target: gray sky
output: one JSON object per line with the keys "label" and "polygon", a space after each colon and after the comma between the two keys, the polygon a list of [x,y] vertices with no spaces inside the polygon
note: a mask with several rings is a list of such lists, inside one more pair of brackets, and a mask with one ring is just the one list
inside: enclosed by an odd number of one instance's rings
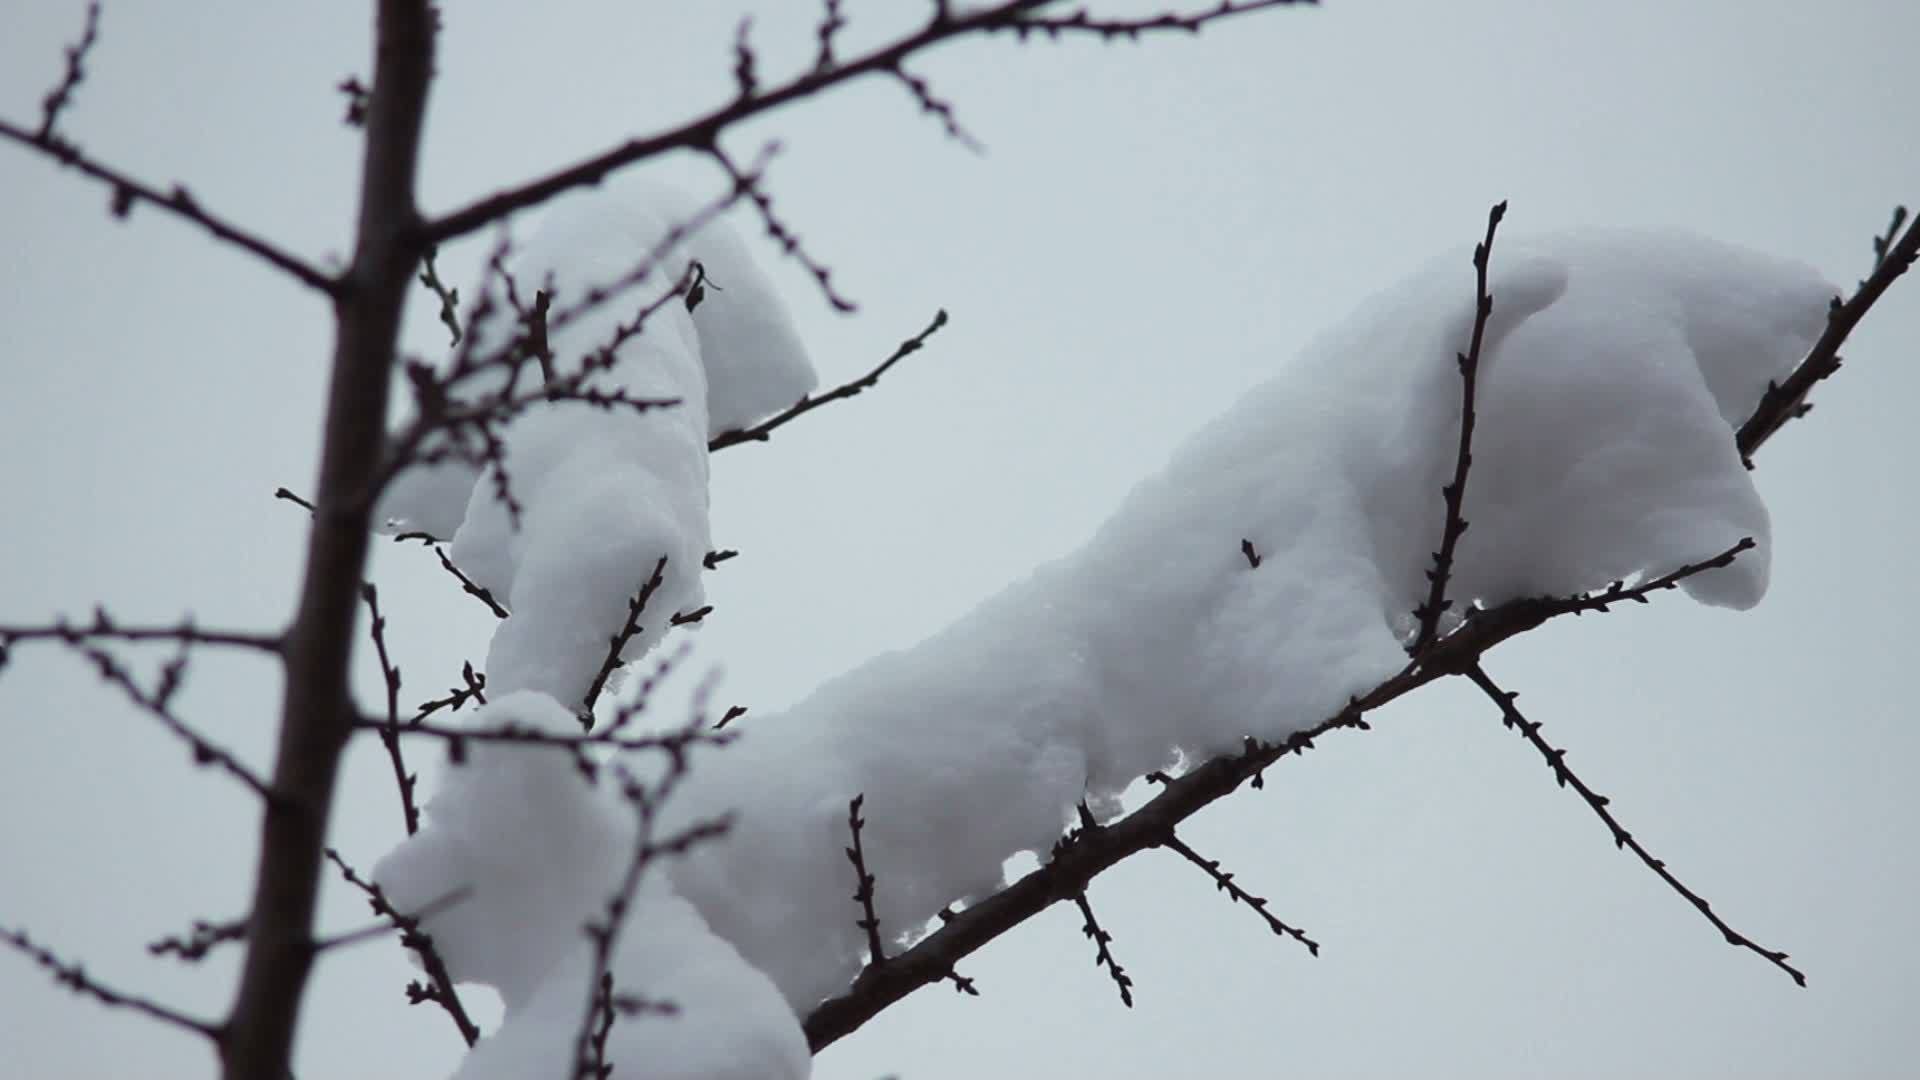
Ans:
{"label": "gray sky", "polygon": [[[828,383],[862,372],[944,305],[954,323],[877,391],[714,460],[715,539],[745,553],[715,577],[699,659],[724,666],[727,698],[770,711],[878,650],[915,642],[1039,560],[1070,550],[1178,439],[1375,289],[1481,229],[1487,204],[1507,197],[1515,232],[1577,224],[1673,224],[1806,261],[1850,285],[1895,201],[1920,201],[1911,50],[1920,15],[1909,3],[1421,3],[1405,0],[1273,13],[1150,46],[960,44],[918,65],[989,149],[977,156],[947,141],[895,86],[867,84],[755,124],[736,145],[782,139],[774,196],[863,312],[835,317],[790,267],[776,269]],[[1736,949],[1627,856],[1467,687],[1434,687],[1202,816],[1182,834],[1325,944],[1317,961],[1277,939],[1175,858],[1149,855],[1096,882],[1091,896],[1137,989],[1124,1011],[1070,910],[1054,910],[963,965],[985,997],[927,989],[818,1061],[823,1077],[1024,1075],[1899,1075],[1919,1056],[1920,956],[1909,922],[1920,857],[1907,765],[1920,751],[1909,694],[1916,496],[1906,458],[1920,292],[1904,281],[1854,338],[1846,368],[1759,458],[1776,530],[1773,594],[1740,616],[1669,601],[1550,629],[1500,649],[1488,663],[1649,845],[1752,937],[1795,954],[1809,990]],[[0,401],[0,619],[32,620],[106,601],[122,617],[272,626],[290,611],[304,522],[270,491],[311,486],[328,341],[327,311],[293,286],[149,211],[112,223],[103,193],[9,149],[0,153],[0,337],[8,379]],[[226,1007],[231,965],[184,971],[145,956],[144,941],[241,910],[252,865],[254,805],[62,655],[24,650],[0,678],[0,925],[27,927],[106,979],[214,1015]],[[202,201],[317,257],[343,251],[358,158],[334,83],[367,67],[363,5],[114,2],[68,131],[90,149],[154,181],[186,180]],[[428,134],[425,198],[437,208],[699,109],[728,93],[731,31],[743,4],[451,5]],[[459,1045],[445,1018],[401,1005],[402,952],[376,943],[322,962],[300,1046],[301,1075],[432,1076],[450,1067]],[[0,959],[0,1041],[19,1076],[198,1075],[211,1059],[186,1039],[64,995],[17,957]],[[435,694],[483,651],[491,621],[416,550],[382,550],[376,566],[411,702]],[[241,657],[195,665],[186,712],[256,760],[269,752],[278,678]],[[0,113],[32,119],[83,5],[42,0],[10,13],[0,40]],[[401,831],[385,763],[371,744],[352,758],[334,843],[368,866]],[[760,3],[755,32],[768,73],[810,55],[812,5]],[[918,18],[923,4],[853,3],[857,38]],[[414,305],[408,342],[428,353],[442,340],[427,305]],[[365,907],[334,889],[328,925],[360,926]],[[694,188],[715,178],[679,161],[661,174]],[[467,276],[480,251],[450,250],[442,269]]]}

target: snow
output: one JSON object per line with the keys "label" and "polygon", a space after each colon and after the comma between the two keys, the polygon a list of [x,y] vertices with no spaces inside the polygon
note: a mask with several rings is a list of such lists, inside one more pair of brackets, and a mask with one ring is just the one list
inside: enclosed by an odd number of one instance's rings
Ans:
{"label": "snow", "polygon": [[[566,1076],[585,1012],[594,968],[583,926],[602,919],[634,845],[635,815],[607,786],[586,782],[565,750],[476,742],[463,765],[450,771],[428,807],[432,825],[384,860],[375,875],[400,910],[437,909],[428,926],[453,979],[494,986],[508,1008],[505,1023],[470,1054],[456,1075],[463,1078]],[[605,1057],[626,1073],[656,1077],[804,1077],[811,1066],[804,1036],[771,982],[710,930],[694,907],[672,893],[656,867],[642,882],[609,965],[617,992],[672,1003],[675,1015],[620,1017],[613,1026]],[[513,726],[554,735],[579,735],[575,714],[543,693],[524,691],[491,700],[471,721],[480,729]]]}
{"label": "snow", "polygon": [[[784,715],[748,718],[736,746],[703,757],[667,806],[668,827],[731,814],[729,834],[674,861],[646,895],[616,978],[658,978],[665,996],[779,994],[792,1013],[755,1006],[632,1024],[631,1039],[720,1039],[749,1057],[790,1046],[794,1015],[846,987],[866,952],[847,859],[849,799],[864,795],[864,845],[883,932],[898,940],[918,933],[943,907],[991,893],[1010,855],[1048,851],[1082,799],[1107,815],[1140,774],[1307,729],[1400,668],[1440,528],[1462,410],[1455,358],[1472,331],[1473,279],[1466,252],[1455,252],[1373,299],[1180,448],[1163,471],[1143,481],[1080,551],[1040,568],[937,635],[833,679]],[[1737,608],[1756,604],[1767,587],[1768,516],[1733,444],[1732,427],[1815,340],[1832,290],[1812,270],[1679,233],[1593,231],[1500,242],[1493,255],[1494,312],[1483,351],[1475,453],[1452,599],[1493,604],[1527,594],[1569,594],[1699,561],[1751,536],[1755,549],[1685,585],[1698,600]],[[529,506],[520,534],[504,528],[486,482],[475,486],[454,544],[463,568],[513,597],[489,658],[489,686],[533,691],[498,700],[475,724],[508,715],[560,728],[653,552],[679,559],[705,541],[704,417],[691,408],[587,423],[531,418],[513,432],[511,471]],[[584,969],[578,928],[609,888],[623,829],[558,755],[498,749],[446,774],[424,830],[382,864],[381,880],[414,905],[469,886],[470,898],[427,921],[458,975],[499,986],[510,1007],[504,1028],[475,1052],[462,1076],[535,1075],[577,1027]],[[694,397],[701,377],[752,386],[753,368],[694,364],[711,337],[751,323],[673,325],[621,363],[617,378]],[[684,577],[671,602],[697,601],[698,581]]]}
{"label": "snow", "polygon": [[[417,530],[452,539],[452,557],[465,573],[502,600],[512,613],[494,637],[486,664],[489,686],[500,692],[532,688],[577,705],[635,595],[664,555],[665,578],[624,657],[637,658],[661,638],[671,615],[703,604],[700,571],[708,543],[707,438],[790,405],[814,388],[816,376],[781,303],[741,240],[722,222],[708,222],[678,245],[649,279],[653,287],[632,291],[552,330],[550,341],[561,373],[618,336],[620,325],[698,260],[706,276],[703,297],[692,312],[672,301],[652,312],[642,333],[622,342],[613,364],[588,386],[679,403],[639,415],[625,409],[602,410],[574,402],[536,403],[506,428],[504,469],[453,462],[406,469],[383,499],[379,515],[389,531]],[[595,195],[564,200],[547,214],[532,241],[512,261],[523,292],[547,286],[559,312],[597,288],[619,281],[681,224],[701,218],[702,204],[638,179],[621,179]],[[509,330],[497,322],[480,328],[489,350],[505,343]],[[498,495],[496,475],[502,471],[519,513]],[[469,386],[469,393],[498,390],[500,378]]]}

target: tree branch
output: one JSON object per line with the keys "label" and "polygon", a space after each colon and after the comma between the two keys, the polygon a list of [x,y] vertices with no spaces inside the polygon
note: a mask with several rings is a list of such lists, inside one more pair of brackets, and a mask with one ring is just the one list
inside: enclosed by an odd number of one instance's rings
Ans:
{"label": "tree branch", "polygon": [[1789,420],[1805,415],[1813,407],[1805,400],[1814,386],[1840,369],[1839,350],[1859,323],[1890,286],[1920,258],[1920,216],[1908,223],[1905,233],[1893,239],[1906,215],[1905,206],[1896,208],[1888,233],[1874,240],[1875,259],[1871,272],[1846,301],[1834,298],[1825,330],[1806,357],[1783,383],[1771,384],[1755,411],[1738,430],[1735,443],[1750,468],[1753,454]]}
{"label": "tree branch", "polygon": [[1540,734],[1541,723],[1528,721],[1514,703],[1518,693],[1503,691],[1476,662],[1465,674],[1501,711],[1504,726],[1518,731],[1540,754],[1552,770],[1560,786],[1573,788],[1607,827],[1618,848],[1628,848],[1676,892],[1688,901],[1722,933],[1728,943],[1754,952],[1785,972],[1801,987],[1807,986],[1806,975],[1787,962],[1788,953],[1767,949],[1735,930],[1713,911],[1709,902],[1680,881],[1667,867],[1664,861],[1656,858],[1617,820],[1609,808],[1610,800],[1594,791],[1565,762],[1565,751],[1554,747]]}
{"label": "tree branch", "polygon": [[353,712],[348,679],[361,581],[370,540],[373,481],[381,461],[398,331],[408,292],[425,246],[417,239],[415,188],[421,128],[432,73],[437,14],[426,0],[378,0],[373,83],[369,93],[355,250],[344,288],[335,290],[336,336],[318,482],[299,606],[286,638],[284,697],[272,786],[280,798],[262,820],[247,954],[228,1020],[222,1056],[226,1080],[276,1080],[287,1075],[303,994],[315,954],[314,927],[321,861],[342,751],[352,731]]}
{"label": "tree branch", "polygon": [[1494,205],[1489,212],[1484,239],[1475,247],[1472,259],[1476,277],[1476,308],[1468,350],[1455,355],[1462,382],[1462,413],[1452,482],[1442,487],[1445,514],[1440,546],[1433,554],[1433,566],[1426,574],[1430,587],[1426,600],[1413,611],[1418,629],[1407,651],[1416,655],[1431,645],[1438,634],[1442,615],[1453,605],[1446,595],[1458,543],[1469,525],[1462,515],[1465,490],[1472,459],[1471,449],[1476,417],[1476,387],[1484,334],[1494,305],[1488,286],[1488,265],[1496,231],[1508,207],[1505,200]]}
{"label": "tree branch", "polygon": [[724,432],[712,438],[709,443],[710,453],[745,442],[767,442],[773,431],[827,403],[852,397],[872,387],[897,363],[921,349],[929,338],[945,326],[948,320],[947,312],[943,309],[938,311],[926,328],[901,343],[889,357],[864,375],[817,396],[804,397],[788,409],[752,427]]}

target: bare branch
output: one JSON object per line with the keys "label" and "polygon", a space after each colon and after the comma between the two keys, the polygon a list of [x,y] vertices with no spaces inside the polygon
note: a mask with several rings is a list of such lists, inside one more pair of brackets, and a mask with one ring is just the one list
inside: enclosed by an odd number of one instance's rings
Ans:
{"label": "bare branch", "polygon": [[1133,1005],[1131,988],[1134,982],[1117,961],[1110,948],[1112,935],[1099,924],[1085,892],[1081,890],[1073,897],[1084,918],[1082,933],[1096,944],[1095,967],[1105,967],[1115,983],[1124,1006],[1130,1009]]}
{"label": "bare branch", "polygon": [[336,298],[346,290],[346,284],[269,241],[206,210],[198,204],[186,187],[176,184],[166,193],[90,156],[58,134],[40,135],[0,118],[0,137],[35,151],[106,185],[113,192],[110,208],[115,217],[124,218],[136,204],[145,203],[202,228],[227,245],[241,249],[325,295]]}
{"label": "bare branch", "polygon": [[1209,875],[1214,881],[1218,890],[1226,892],[1232,900],[1244,903],[1256,912],[1276,935],[1290,937],[1304,945],[1312,956],[1319,956],[1319,945],[1302,931],[1282,921],[1268,909],[1268,900],[1250,893],[1235,882],[1235,874],[1222,870],[1219,860],[1205,859],[1176,836],[1169,836],[1163,843]]}
{"label": "bare branch", "polygon": [[42,121],[37,134],[38,140],[49,141],[54,138],[59,117],[71,103],[74,93],[85,78],[84,64],[88,54],[97,42],[101,9],[98,0],[93,0],[88,5],[82,34],[78,41],[64,49],[65,69],[61,80],[42,100]]}
{"label": "bare branch", "polygon": [[167,936],[146,945],[147,953],[154,956],[174,955],[184,962],[195,963],[201,960],[220,944],[245,940],[248,930],[248,919],[244,917],[216,923],[197,919],[192,922],[190,933],[184,936]]}
{"label": "bare branch", "polygon": [[[281,804],[280,796],[270,785],[229,751],[212,742],[173,712],[172,700],[182,686],[188,662],[187,642],[182,640],[174,657],[162,665],[158,681],[151,691],[142,687],[132,673],[110,653],[94,644],[84,635],[58,638],[72,651],[88,661],[102,680],[120,690],[127,699],[153,717],[168,731],[187,744],[195,765],[216,767],[246,786],[270,806]],[[0,661],[5,659],[5,638],[0,636]]]}
{"label": "bare branch", "polygon": [[420,813],[415,798],[417,776],[407,770],[400,739],[401,729],[399,714],[398,697],[401,684],[401,674],[390,658],[385,639],[386,620],[379,610],[376,587],[370,582],[362,583],[361,593],[369,614],[369,631],[382,673],[386,692],[386,720],[378,728],[380,740],[388,756],[395,779],[407,834],[411,836],[418,832]]}
{"label": "bare branch", "polygon": [[723,132],[737,124],[868,75],[881,74],[900,78],[902,62],[939,44],[959,38],[993,32],[1012,32],[1024,38],[1035,31],[1056,37],[1063,33],[1090,32],[1109,37],[1166,30],[1195,31],[1214,21],[1270,7],[1286,6],[1291,0],[1255,0],[1239,3],[1228,2],[1188,14],[1171,14],[1136,20],[1081,20],[1081,25],[1070,25],[1071,19],[1039,20],[1033,16],[1055,0],[1005,0],[962,12],[940,4],[919,29],[852,58],[838,59],[828,68],[815,67],[772,88],[758,84],[744,27],[734,42],[736,94],[729,102],[668,130],[632,139],[549,174],[492,194],[422,225],[420,242],[437,243],[474,231],[572,189],[593,185],[622,167],[675,150],[710,152]]}
{"label": "bare branch", "polygon": [[171,643],[181,647],[196,646],[224,647],[278,654],[282,644],[278,635],[199,628],[189,615],[173,626],[126,625],[117,622],[102,608],[96,607],[89,624],[76,624],[62,617],[47,625],[0,625],[0,655],[17,643],[31,641],[56,641],[72,646],[91,641],[110,640],[137,643]]}
{"label": "bare branch", "polygon": [[1462,514],[1465,490],[1472,458],[1471,447],[1476,417],[1476,386],[1484,335],[1494,302],[1488,288],[1488,267],[1494,237],[1508,205],[1503,201],[1494,205],[1489,212],[1484,240],[1475,246],[1472,261],[1476,276],[1476,308],[1468,351],[1455,354],[1462,381],[1462,413],[1452,482],[1442,487],[1445,512],[1440,549],[1433,553],[1433,567],[1425,573],[1430,585],[1427,599],[1413,610],[1418,629],[1407,650],[1415,656],[1432,644],[1438,634],[1443,613],[1453,606],[1446,593],[1459,540],[1469,526]]}
{"label": "bare branch", "polygon": [[860,814],[865,794],[855,795],[849,805],[849,827],[853,843],[844,850],[856,872],[857,886],[852,898],[861,905],[862,917],[855,924],[866,933],[871,964],[885,963],[886,954],[879,928],[880,924],[874,905],[875,876],[867,869],[861,831],[865,823]]}
{"label": "bare branch", "polygon": [[872,387],[896,364],[919,350],[931,336],[945,326],[948,320],[947,312],[943,309],[938,311],[926,328],[901,343],[892,354],[876,367],[860,377],[817,396],[804,397],[794,405],[754,427],[723,432],[709,441],[709,450],[715,451],[743,443],[768,441],[773,431],[801,416],[830,402],[852,397]]}
{"label": "bare branch", "polygon": [[60,984],[81,996],[90,998],[110,1008],[124,1008],[219,1043],[223,1037],[220,1029],[209,1022],[191,1017],[143,997],[115,990],[87,975],[81,964],[65,962],[49,949],[31,939],[25,931],[0,928],[0,941],[33,960]]}
{"label": "bare branch", "polygon": [[411,981],[406,988],[408,1003],[414,1005],[430,1002],[441,1007],[454,1023],[467,1046],[472,1047],[479,1039],[479,1030],[466,1011],[451,977],[430,936],[419,926],[419,918],[428,912],[403,913],[394,908],[379,886],[360,877],[336,850],[330,847],[325,849],[325,857],[334,864],[343,879],[365,895],[373,912],[386,920],[401,933],[401,943],[415,954],[430,981],[430,985]]}
{"label": "bare branch", "polygon": [[1597,793],[1565,763],[1565,751],[1554,747],[1540,734],[1541,724],[1527,720],[1514,703],[1518,695],[1500,688],[1478,663],[1465,673],[1501,710],[1504,726],[1519,732],[1540,754],[1551,769],[1559,786],[1573,788],[1608,828],[1618,848],[1629,849],[1676,892],[1690,903],[1721,932],[1728,943],[1754,952],[1785,972],[1801,987],[1807,986],[1806,975],[1787,962],[1788,953],[1765,948],[1734,929],[1714,912],[1709,902],[1678,879],[1667,867],[1664,861],[1655,857],[1620,823],[1609,808],[1610,799]]}

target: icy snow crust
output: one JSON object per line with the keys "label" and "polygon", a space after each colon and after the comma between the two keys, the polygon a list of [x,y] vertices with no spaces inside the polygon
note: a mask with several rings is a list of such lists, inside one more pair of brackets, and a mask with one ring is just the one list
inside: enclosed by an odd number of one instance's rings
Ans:
{"label": "icy snow crust", "polygon": [[[1466,252],[1455,252],[1373,300],[1186,443],[1076,554],[1042,567],[933,638],[840,675],[784,715],[748,720],[736,746],[705,755],[669,808],[669,826],[733,813],[731,833],[672,865],[670,884],[653,881],[614,971],[617,982],[660,997],[749,1003],[615,1025],[654,1070],[738,1046],[741,1062],[698,1059],[705,1075],[804,1075],[805,1047],[792,1017],[846,986],[865,953],[846,859],[848,800],[865,794],[865,848],[884,930],[912,935],[945,906],[992,892],[1011,854],[1048,851],[1080,799],[1109,812],[1119,791],[1144,772],[1306,729],[1398,669],[1440,527],[1461,414],[1456,355],[1471,334],[1474,283]],[[1816,338],[1832,289],[1810,270],[1680,233],[1585,232],[1501,243],[1493,258],[1494,313],[1483,352],[1474,457],[1452,598],[1493,604],[1522,595],[1572,593],[1703,559],[1752,536],[1757,548],[1685,586],[1702,602],[1743,608],[1759,601],[1767,582],[1768,516],[1734,447],[1731,429]],[[456,977],[497,985],[510,1005],[506,1024],[473,1055],[463,1076],[560,1074],[585,995],[579,925],[602,904],[626,849],[627,815],[550,754],[493,751],[444,777],[425,830],[387,858],[380,878],[403,908],[470,886],[472,899],[427,921]],[[633,590],[662,552],[677,560],[705,539],[705,461],[688,436],[650,442],[618,425],[542,429],[535,417],[526,437],[554,460],[591,462],[579,472],[527,467],[529,516],[519,538],[499,527],[486,483],[474,486],[455,546],[463,566],[511,583],[515,614],[494,641],[488,679],[531,692],[497,700],[471,722],[562,722]],[[708,330],[641,347],[621,377],[691,385]],[[770,380],[794,369],[790,333],[767,351]],[[546,604],[540,639],[513,633],[524,606]],[[750,363],[738,363],[726,378],[752,384]],[[1262,556],[1256,569],[1240,553],[1243,538]],[[763,1006],[776,987],[792,1013]],[[534,557],[543,541],[569,557]],[[779,338],[743,328],[742,342]]]}

